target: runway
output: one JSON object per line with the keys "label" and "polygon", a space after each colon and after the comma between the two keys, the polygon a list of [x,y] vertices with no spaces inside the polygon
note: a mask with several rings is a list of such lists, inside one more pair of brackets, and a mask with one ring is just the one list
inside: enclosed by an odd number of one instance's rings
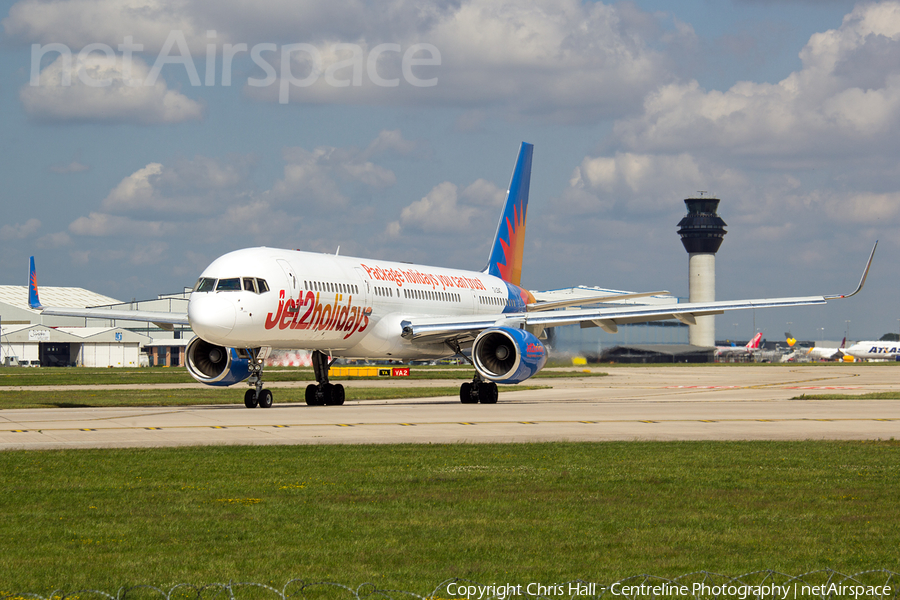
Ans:
{"label": "runway", "polygon": [[[37,449],[171,446],[225,444],[465,443],[557,441],[881,439],[900,438],[900,400],[817,400],[791,399],[804,394],[846,393],[851,394],[900,390],[900,365],[837,365],[821,366],[727,366],[602,367],[610,376],[589,378],[538,379],[528,382],[553,388],[502,392],[497,405],[463,405],[454,397],[350,402],[341,407],[310,407],[303,404],[278,404],[277,383],[272,385],[277,404],[271,409],[248,409],[238,405],[173,408],[83,408],[0,410],[0,449]],[[396,384],[392,382],[357,381],[344,384],[364,386]],[[427,385],[419,380],[405,385]]]}

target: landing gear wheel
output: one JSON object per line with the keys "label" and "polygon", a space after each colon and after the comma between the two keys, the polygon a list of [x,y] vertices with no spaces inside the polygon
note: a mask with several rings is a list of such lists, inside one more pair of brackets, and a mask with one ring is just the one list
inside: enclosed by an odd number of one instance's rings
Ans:
{"label": "landing gear wheel", "polygon": [[496,382],[482,382],[478,384],[479,391],[478,396],[479,401],[483,404],[496,404],[498,399],[499,391]]}
{"label": "landing gear wheel", "polygon": [[247,408],[253,408],[257,407],[258,403],[257,397],[255,389],[248,389],[245,393],[244,399],[244,403]]}
{"label": "landing gear wheel", "polygon": [[314,384],[309,384],[306,389],[305,394],[305,398],[307,405],[312,406],[318,406],[317,390],[318,386]]}
{"label": "landing gear wheel", "polygon": [[474,387],[473,383],[466,382],[460,385],[460,402],[468,404],[473,404],[478,402],[478,397],[474,393]]}
{"label": "landing gear wheel", "polygon": [[273,395],[271,391],[267,389],[260,390],[258,397],[258,404],[260,408],[270,408],[273,404]]}
{"label": "landing gear wheel", "polygon": [[343,385],[339,384],[333,384],[328,381],[328,373],[332,362],[326,354],[317,350],[312,353],[312,359],[315,376],[317,384],[309,384],[306,389],[305,396],[306,404],[312,406],[330,406],[343,405],[345,398],[345,393]]}
{"label": "landing gear wheel", "polygon": [[343,385],[339,384],[333,384],[331,392],[331,405],[343,405],[345,398],[345,391]]}
{"label": "landing gear wheel", "polygon": [[331,401],[332,391],[332,385],[328,383],[323,383],[318,386],[316,394],[317,400],[317,405],[321,406],[325,406],[330,405]]}

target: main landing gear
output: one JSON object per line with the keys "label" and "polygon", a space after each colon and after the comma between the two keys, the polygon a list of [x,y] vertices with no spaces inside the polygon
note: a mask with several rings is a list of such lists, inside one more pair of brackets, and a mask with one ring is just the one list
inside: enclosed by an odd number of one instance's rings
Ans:
{"label": "main landing gear", "polygon": [[338,405],[343,405],[345,398],[345,393],[343,385],[339,384],[331,384],[328,380],[328,373],[331,365],[326,354],[317,350],[312,353],[312,361],[317,384],[311,384],[307,386],[305,395],[306,403],[311,406]]}
{"label": "main landing gear", "polygon": [[263,388],[262,375],[264,359],[260,348],[248,349],[250,356],[249,366],[251,373],[248,382],[253,387],[245,392],[244,403],[247,408],[254,408],[258,406],[262,408],[270,408],[273,404],[273,395],[271,391]]}
{"label": "main landing gear", "polygon": [[[483,404],[496,404],[497,402],[499,393],[497,384],[492,381],[486,381],[476,370],[473,381],[464,383],[460,387],[460,399],[461,403],[470,404],[482,403]],[[458,342],[454,341],[448,341],[447,345],[454,350],[457,356],[461,357],[474,367],[473,361],[463,353]]]}
{"label": "main landing gear", "polygon": [[497,403],[499,393],[497,383],[483,380],[477,371],[472,382],[463,383],[460,388],[460,402],[468,404],[480,403],[485,404],[493,404]]}

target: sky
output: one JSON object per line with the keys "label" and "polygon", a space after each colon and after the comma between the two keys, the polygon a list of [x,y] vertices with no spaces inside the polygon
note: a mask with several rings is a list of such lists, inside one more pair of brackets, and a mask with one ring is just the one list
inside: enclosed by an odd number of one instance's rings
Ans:
{"label": "sky", "polygon": [[533,291],[583,285],[635,291],[664,290],[687,297],[687,255],[675,230],[686,211],[683,200],[702,190],[717,195],[728,232],[717,256],[717,299],[843,294],[855,289],[873,243],[881,240],[866,287],[859,296],[820,307],[732,312],[717,318],[717,339],[748,339],[757,330],[773,341],[788,332],[803,340],[871,339],[900,330],[898,239],[900,204],[900,3],[833,0],[639,0],[612,3],[547,0],[242,1],[238,0],[18,0],[0,19],[0,198],[0,284],[26,284],[28,256],[36,256],[40,285],[82,287],[123,300],[151,298],[192,286],[206,265],[228,250],[264,245],[478,270],[484,267],[519,145],[523,140],[535,144],[522,284]]}

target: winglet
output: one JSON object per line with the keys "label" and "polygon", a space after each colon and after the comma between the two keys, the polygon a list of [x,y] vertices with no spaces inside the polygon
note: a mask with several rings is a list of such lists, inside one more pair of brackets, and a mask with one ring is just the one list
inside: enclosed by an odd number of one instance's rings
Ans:
{"label": "winglet", "polygon": [[877,248],[878,240],[876,240],[874,244],[857,289],[852,293],[844,295],[828,295],[824,296],[825,300],[848,298],[855,295],[861,291],[864,285],[870,268],[872,263],[876,248]]}
{"label": "winglet", "polygon": [[530,185],[533,145],[526,142],[522,142],[493,244],[488,264],[484,272],[518,286],[520,283],[521,277],[527,207]]}
{"label": "winglet", "polygon": [[43,308],[39,300],[35,264],[34,256],[30,256],[30,263],[29,286],[29,293],[28,300],[30,308],[39,310]]}

